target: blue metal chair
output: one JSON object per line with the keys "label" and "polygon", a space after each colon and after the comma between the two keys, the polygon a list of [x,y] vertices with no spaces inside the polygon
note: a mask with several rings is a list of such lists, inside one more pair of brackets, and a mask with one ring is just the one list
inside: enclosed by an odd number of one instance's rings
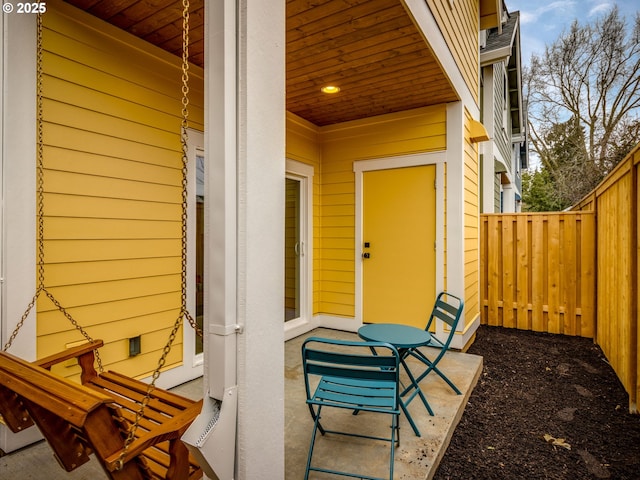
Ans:
{"label": "blue metal chair", "polygon": [[[450,328],[449,332],[444,342],[439,340],[432,334],[429,342],[421,345],[440,349],[435,359],[431,360],[421,351],[417,347],[408,349],[400,352],[403,359],[410,355],[414,356],[427,365],[427,369],[422,373],[416,377],[416,384],[423,380],[429,373],[434,372],[440,376],[459,396],[461,392],[456,386],[437,366],[448,350],[454,335],[464,307],[464,303],[462,299],[452,294],[445,292],[441,292],[437,297],[432,311],[425,329],[428,333],[430,331],[434,320],[439,319],[445,322]],[[401,397],[407,394],[414,386],[410,385],[401,392]]]}
{"label": "blue metal chair", "polygon": [[[312,458],[318,429],[323,436],[328,433],[390,442],[389,480],[393,478],[395,446],[399,443],[399,417],[401,409],[401,402],[399,396],[399,353],[391,344],[379,342],[346,341],[315,337],[311,337],[305,341],[302,347],[303,366],[307,403],[314,423],[304,480],[308,479],[310,471],[315,471],[350,477],[373,480],[383,480],[382,478],[312,466]],[[320,422],[322,409],[326,407],[347,409],[359,412],[371,412],[392,415],[391,437],[372,436],[359,433],[326,429]],[[377,355],[371,352],[370,347],[378,348]],[[320,381],[313,392],[311,386]]]}

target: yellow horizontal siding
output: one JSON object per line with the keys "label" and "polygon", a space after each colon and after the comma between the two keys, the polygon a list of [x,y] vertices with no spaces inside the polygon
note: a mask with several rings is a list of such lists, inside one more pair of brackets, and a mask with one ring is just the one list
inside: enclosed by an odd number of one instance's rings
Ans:
{"label": "yellow horizontal siding", "polygon": [[[105,340],[102,356],[105,366],[116,368],[132,376],[146,375],[154,369],[180,308],[181,196],[181,151],[180,146],[181,76],[180,59],[123,32],[67,5],[53,3],[43,18],[43,84],[45,227],[45,278],[47,287],[92,337]],[[81,338],[74,328],[44,295],[38,301],[38,356],[50,354]],[[190,72],[189,124],[191,128],[204,129],[204,72],[193,65]],[[143,354],[128,360],[128,338],[141,334]],[[178,364],[183,356],[179,338],[166,364]],[[75,374],[64,368],[67,376]]]}
{"label": "yellow horizontal siding", "polygon": [[[163,292],[136,298],[124,298],[106,303],[73,307],[73,314],[78,317],[78,321],[82,320],[82,326],[90,330],[91,335],[99,332],[108,333],[110,339],[119,338],[120,332],[111,330],[110,323],[118,320],[133,319],[151,314],[165,312],[178,312],[175,305],[179,306],[180,294],[177,290],[176,292],[163,293]],[[45,297],[38,300],[38,308],[39,336],[64,331],[73,332],[73,328],[67,319],[54,310],[50,310],[50,302]],[[160,324],[169,325],[173,324],[173,315],[163,315],[162,320],[158,319],[156,324],[152,325],[139,324],[139,330],[156,330]],[[59,300],[72,305],[82,301],[68,296]],[[103,318],[108,318],[110,322],[105,322]],[[104,326],[107,328],[95,328],[98,326]]]}
{"label": "yellow horizontal siding", "polygon": [[45,222],[45,238],[49,240],[80,239],[102,239],[106,238],[117,239],[143,239],[147,238],[164,239],[180,237],[181,231],[181,223],[177,221],[161,221],[134,219],[111,219],[48,217]]}
{"label": "yellow horizontal siding", "polygon": [[351,317],[352,319],[355,315],[355,309],[353,305],[354,304],[348,305],[338,303],[334,303],[323,301],[319,301],[318,307],[321,312],[326,312],[331,315],[336,316]]}
{"label": "yellow horizontal siding", "polygon": [[[134,142],[103,134],[99,132],[75,129],[62,125],[45,123],[43,131],[44,142],[47,147],[56,147],[68,150],[75,150],[80,152],[102,156],[104,162],[112,157],[131,160],[141,163],[152,163],[156,165],[178,168],[180,167],[180,159],[178,150],[161,148],[154,145],[152,139],[148,139],[146,143]],[[179,131],[178,126],[175,131]]]}
{"label": "yellow horizontal siding", "polygon": [[[126,359],[109,364],[111,369],[125,375],[135,378],[142,378],[149,377],[157,366],[158,360],[162,354],[161,350],[146,351],[132,358],[128,358],[128,339],[118,339],[100,348],[101,359],[114,358]],[[52,369],[53,373],[79,381],[80,368],[76,363],[69,362],[65,364],[54,366]],[[177,340],[167,357],[162,372],[181,364],[182,341]],[[158,344],[168,337],[170,330],[162,330],[140,336],[144,350],[146,346]],[[65,339],[47,336],[37,343],[43,352],[47,350],[45,345],[59,343]],[[181,331],[178,331],[178,338],[181,338]]]}
{"label": "yellow horizontal siding", "polygon": [[174,239],[140,239],[128,240],[112,239],[90,240],[45,240],[46,259],[48,263],[63,263],[146,258],[179,256],[181,249],[180,238]]}
{"label": "yellow horizontal siding", "polygon": [[462,1],[440,0],[427,0],[428,5],[438,25],[444,39],[471,93],[477,101],[479,93],[479,11],[479,2],[475,0]]}
{"label": "yellow horizontal siding", "polygon": [[43,103],[43,109],[46,113],[47,123],[62,124],[77,130],[99,131],[102,135],[116,137],[120,139],[143,144],[153,138],[153,146],[170,150],[179,151],[180,147],[179,137],[175,135],[175,130],[169,131],[136,121],[117,117],[98,112],[84,106],[80,107],[46,99]]}
{"label": "yellow horizontal siding", "polygon": [[[132,81],[127,77],[119,77],[112,71],[100,71],[93,68],[91,60],[86,63],[84,58],[75,59],[52,53],[44,52],[43,63],[46,73],[45,78],[47,82],[44,92],[49,98],[73,104],[79,104],[113,116],[139,120],[145,123],[144,118],[156,116],[157,126],[170,131],[173,117],[181,111],[180,98],[171,91],[163,92],[147,88],[149,83]],[[202,99],[196,98],[203,95],[202,91],[190,84],[189,122],[192,127],[199,130],[203,128],[204,109]],[[180,80],[178,69],[167,82],[175,88]],[[191,81],[202,82],[201,78],[196,74],[190,76]],[[83,78],[81,85],[74,82],[77,78]],[[73,95],[77,95],[75,101]]]}
{"label": "yellow horizontal siding", "polygon": [[180,257],[173,257],[129,259],[85,262],[62,264],[49,264],[46,269],[47,285],[58,286],[56,285],[86,284],[99,283],[132,278],[139,278],[143,280],[148,277],[177,274],[180,272]]}
{"label": "yellow horizontal siding", "polygon": [[163,204],[160,210],[155,203],[146,201],[127,199],[90,197],[82,197],[80,202],[76,196],[62,194],[45,194],[46,215],[51,216],[90,218],[109,218],[161,220],[175,221],[180,218],[181,204]]}
{"label": "yellow horizontal siding", "polygon": [[316,126],[297,116],[287,111],[286,118],[286,156],[288,158],[319,167],[321,157],[319,140],[318,139],[318,130]]}
{"label": "yellow horizontal siding", "polygon": [[[377,158],[446,149],[446,110],[444,105],[420,109],[361,120],[322,128],[323,162],[333,162],[340,159],[347,159],[351,161],[370,158]],[[352,171],[348,168],[341,171]]]}
{"label": "yellow horizontal siding", "polygon": [[114,198],[152,202],[160,204],[158,208],[162,208],[163,203],[181,203],[181,185],[165,185],[114,178],[104,177],[51,170],[46,170],[46,176],[45,191],[49,193],[62,193],[67,195],[93,197]]}
{"label": "yellow horizontal siding", "polygon": [[479,163],[478,152],[475,144],[470,141],[471,114],[465,109],[464,185],[464,267],[465,301],[465,320],[467,325],[480,316],[479,281],[480,270],[479,259],[480,253],[479,246],[480,230]]}
{"label": "yellow horizontal siding", "polygon": [[[175,186],[176,180],[180,174],[176,166],[165,166],[154,163],[145,162],[143,157],[142,161],[110,157],[106,162],[102,156],[90,153],[46,146],[43,151],[47,161],[47,167],[51,170],[65,171],[96,176],[131,180]],[[171,152],[172,161],[175,161],[175,153]],[[155,160],[152,156],[150,160]]]}
{"label": "yellow horizontal siding", "polygon": [[[179,310],[169,310],[167,311],[153,312],[133,318],[129,317],[115,319],[109,324],[90,325],[90,327],[96,338],[102,338],[105,342],[105,348],[139,335],[147,340],[152,335],[159,336],[159,341],[154,344],[146,343],[143,347],[143,353],[155,351],[165,344]],[[38,347],[44,356],[59,352],[59,345],[65,345],[81,340],[78,335],[66,329],[48,334],[38,336]],[[181,344],[181,338],[179,335],[176,339],[176,346]],[[100,355],[105,359],[114,358],[107,355]],[[156,355],[156,362],[160,355]]]}
{"label": "yellow horizontal siding", "polygon": [[344,287],[345,283],[353,282],[353,270],[325,270],[323,273],[324,282],[336,282],[340,283]]}

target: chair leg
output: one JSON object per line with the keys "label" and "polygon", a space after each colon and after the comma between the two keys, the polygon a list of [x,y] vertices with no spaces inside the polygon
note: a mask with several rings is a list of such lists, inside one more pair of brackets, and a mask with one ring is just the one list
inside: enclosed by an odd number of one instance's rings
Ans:
{"label": "chair leg", "polygon": [[[453,389],[456,394],[461,395],[462,393],[452,381],[444,374],[420,351],[416,349],[417,350],[409,352],[409,353],[423,362],[428,366],[427,370],[420,375],[417,379],[418,384],[423,379],[432,371],[436,373]],[[405,395],[411,388],[411,385],[403,391],[401,395]]]}
{"label": "chair leg", "polygon": [[402,357],[401,361],[411,381],[411,383],[401,394],[402,397],[409,391],[413,388],[415,388],[415,392],[405,403],[406,406],[412,401],[416,394],[419,395],[425,407],[431,416],[435,416],[419,385],[419,381],[414,377],[404,359]]}
{"label": "chair leg", "polygon": [[397,423],[398,423],[398,415],[392,415],[392,430],[390,452],[390,473],[389,480],[393,480],[394,465],[395,451],[396,440],[395,439],[397,435],[398,441],[399,446],[399,431]]}
{"label": "chair leg", "polygon": [[421,437],[421,434],[415,423],[412,418],[407,408],[403,402],[400,402],[400,404],[401,408],[410,424],[416,436]]}
{"label": "chair leg", "polygon": [[320,431],[323,436],[325,435],[325,431],[321,424],[319,422],[319,417],[321,405],[318,409],[318,412],[316,413],[313,407],[313,405],[309,404],[308,405],[313,421],[314,420],[315,423],[317,420],[317,424]]}
{"label": "chair leg", "polygon": [[[323,430],[319,423],[320,417],[321,406],[319,405],[317,415],[312,409],[312,415],[314,418],[314,427],[312,433],[305,473],[304,480],[308,480],[310,470],[311,466],[312,457],[315,444],[316,435],[319,428],[323,436],[324,434]],[[310,404],[310,410],[312,407]]]}

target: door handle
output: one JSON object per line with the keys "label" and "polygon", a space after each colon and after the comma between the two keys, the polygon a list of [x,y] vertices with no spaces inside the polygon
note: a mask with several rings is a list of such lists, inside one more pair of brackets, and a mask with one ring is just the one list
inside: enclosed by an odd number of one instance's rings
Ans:
{"label": "door handle", "polygon": [[368,252],[366,252],[362,254],[362,258],[365,259],[369,259],[370,257],[370,253]]}

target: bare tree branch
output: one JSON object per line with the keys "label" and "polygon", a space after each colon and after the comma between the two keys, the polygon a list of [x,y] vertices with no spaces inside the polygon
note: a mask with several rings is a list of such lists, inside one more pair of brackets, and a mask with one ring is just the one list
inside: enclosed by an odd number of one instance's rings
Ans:
{"label": "bare tree branch", "polygon": [[629,149],[640,140],[637,136],[640,131],[640,12],[636,13],[629,27],[616,6],[592,23],[581,26],[576,20],[553,44],[546,46],[544,56],[532,55],[529,69],[524,70],[524,88],[529,110],[529,129],[532,148],[540,157],[543,167],[549,170],[549,175],[560,192],[557,202],[564,203],[572,196],[587,193],[583,188],[591,188],[622,158],[621,151]]}

